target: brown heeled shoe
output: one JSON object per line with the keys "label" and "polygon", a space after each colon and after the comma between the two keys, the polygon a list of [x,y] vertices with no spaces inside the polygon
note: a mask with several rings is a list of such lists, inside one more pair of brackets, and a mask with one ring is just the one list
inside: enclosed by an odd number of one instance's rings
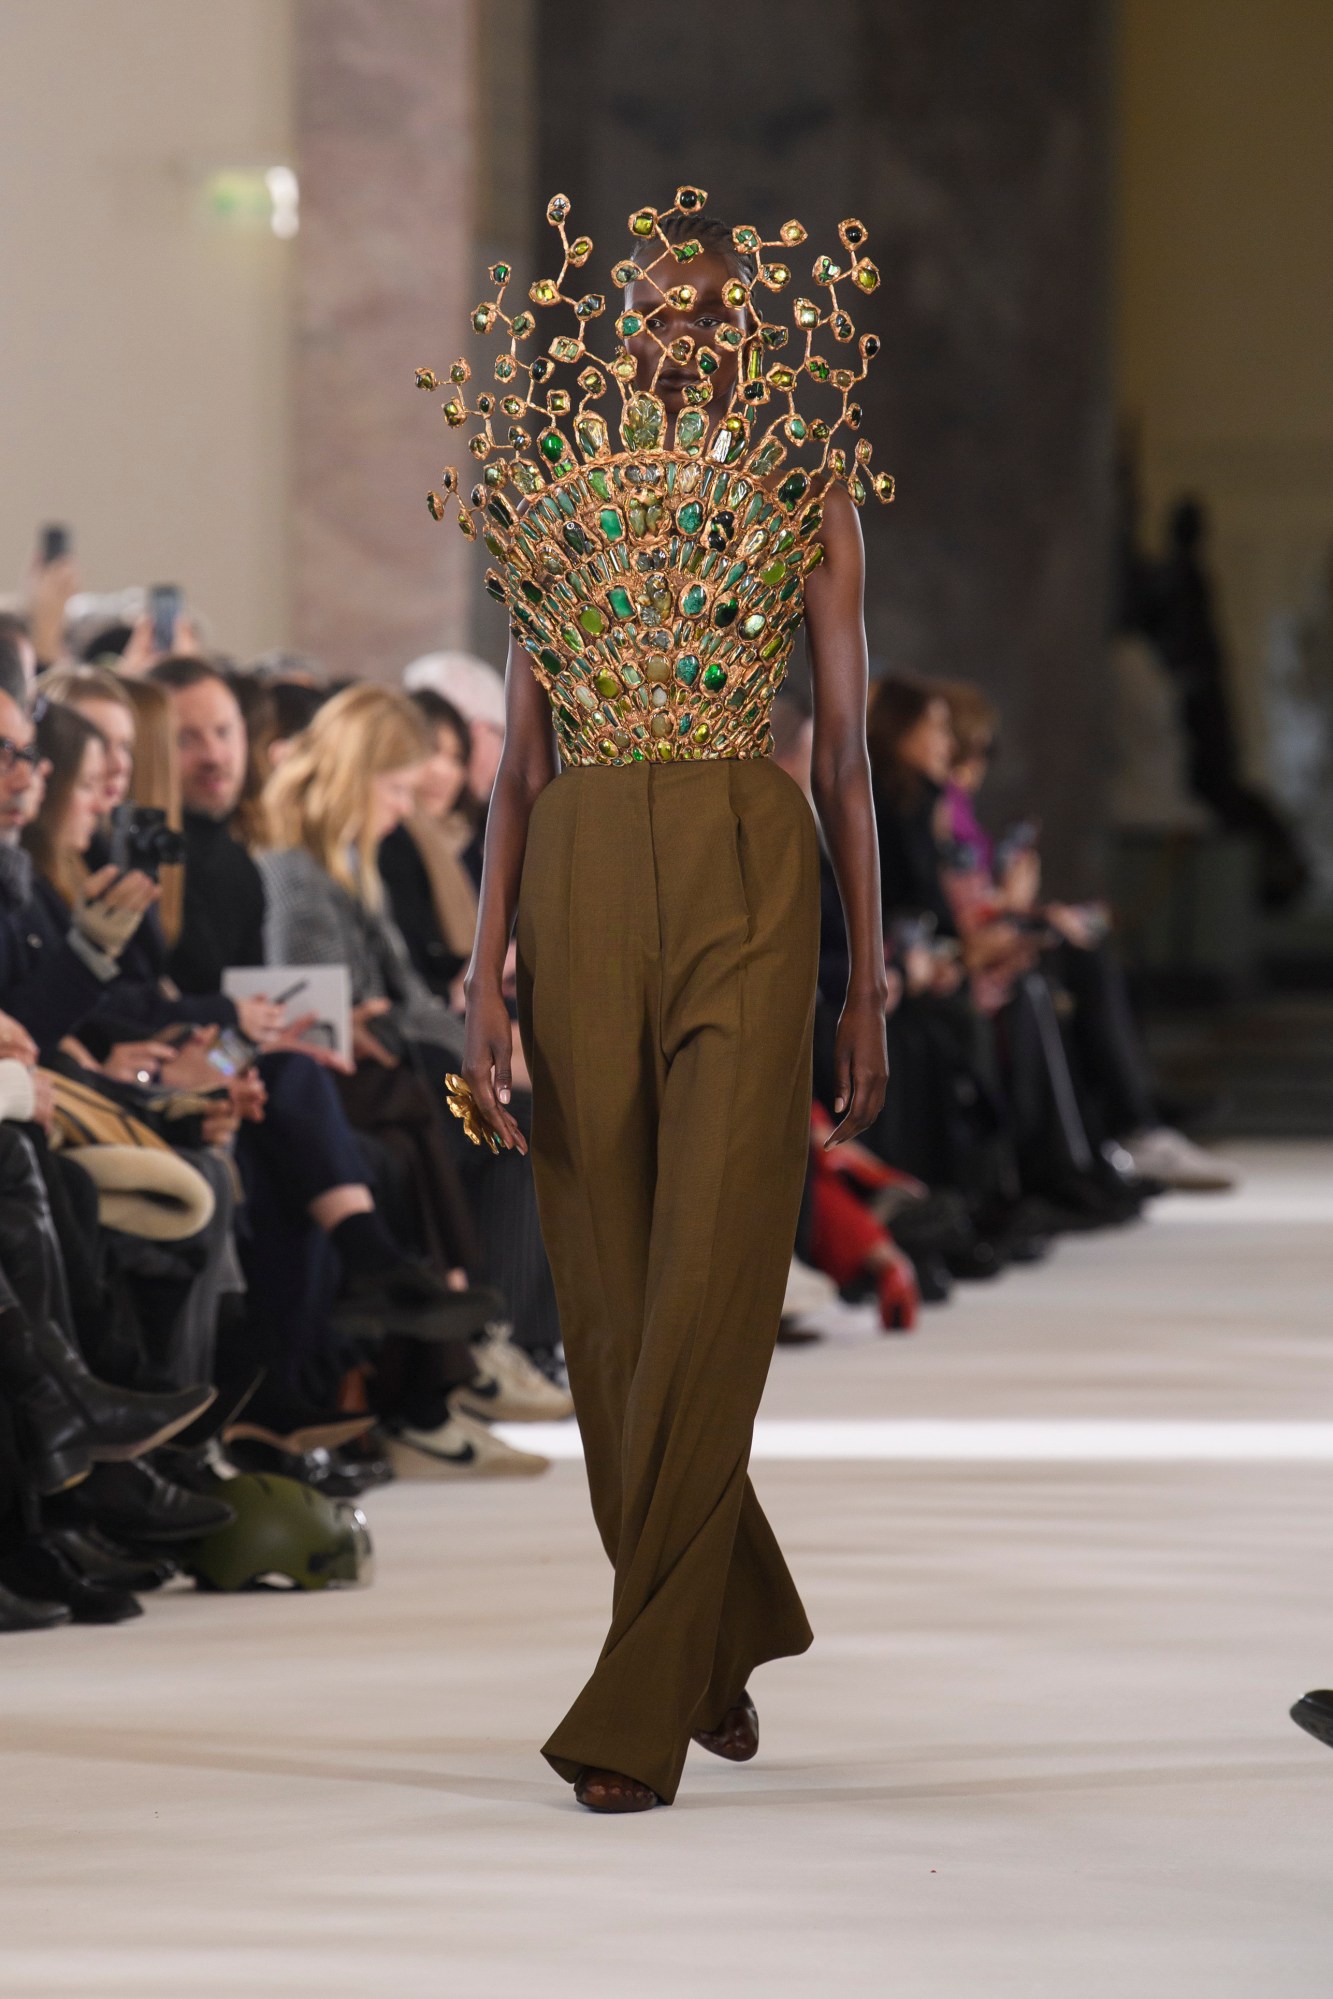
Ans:
{"label": "brown heeled shoe", "polygon": [[574,1784],[575,1797],[580,1804],[591,1811],[606,1814],[641,1812],[658,1807],[663,1801],[649,1786],[621,1773],[586,1766],[579,1773]]}
{"label": "brown heeled shoe", "polygon": [[694,1731],[692,1740],[711,1753],[734,1762],[747,1762],[756,1755],[759,1745],[759,1727],[757,1711],[748,1691],[744,1689],[715,1731]]}

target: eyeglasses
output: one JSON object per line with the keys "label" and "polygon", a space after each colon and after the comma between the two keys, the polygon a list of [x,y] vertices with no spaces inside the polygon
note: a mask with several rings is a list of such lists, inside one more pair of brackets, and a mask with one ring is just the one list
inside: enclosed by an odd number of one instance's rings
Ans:
{"label": "eyeglasses", "polygon": [[39,750],[34,743],[25,747],[21,747],[8,738],[0,737],[0,774],[8,774],[19,763],[26,764],[31,771],[35,771],[43,760]]}

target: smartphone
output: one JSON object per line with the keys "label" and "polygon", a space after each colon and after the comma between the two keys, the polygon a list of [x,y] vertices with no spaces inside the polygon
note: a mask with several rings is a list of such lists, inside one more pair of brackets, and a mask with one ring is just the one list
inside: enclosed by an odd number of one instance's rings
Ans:
{"label": "smartphone", "polygon": [[63,523],[49,523],[42,528],[40,542],[40,560],[43,566],[49,566],[66,557],[70,552],[72,545],[71,530]]}
{"label": "smartphone", "polygon": [[154,651],[160,654],[170,653],[174,647],[176,626],[181,611],[182,593],[178,585],[153,585],[149,597],[149,613],[152,623],[152,642]]}
{"label": "smartphone", "polygon": [[228,1079],[240,1076],[252,1067],[260,1051],[257,1045],[233,1028],[224,1028],[207,1054],[207,1061]]}

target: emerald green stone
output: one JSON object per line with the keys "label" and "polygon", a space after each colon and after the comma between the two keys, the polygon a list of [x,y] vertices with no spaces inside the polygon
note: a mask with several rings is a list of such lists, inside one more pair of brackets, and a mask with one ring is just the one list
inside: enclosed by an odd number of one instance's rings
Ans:
{"label": "emerald green stone", "polygon": [[787,603],[795,593],[801,586],[801,579],[799,575],[790,579],[780,593],[780,600]]}
{"label": "emerald green stone", "polygon": [[702,442],[706,432],[706,419],[700,410],[686,410],[681,413],[677,420],[676,429],[676,443],[681,450],[691,450]]}
{"label": "emerald green stone", "polygon": [[740,628],[741,636],[746,639],[755,639],[761,635],[767,622],[764,614],[755,612],[748,615],[742,620]]}
{"label": "emerald green stone", "polygon": [[613,613],[618,619],[627,620],[633,618],[635,614],[634,607],[627,590],[622,586],[616,585],[609,591],[608,602]]}
{"label": "emerald green stone", "polygon": [[577,509],[574,495],[567,490],[559,489],[554,496],[558,512],[571,519]]}
{"label": "emerald green stone", "polygon": [[599,469],[591,469],[587,475],[589,485],[596,496],[604,501],[609,501],[612,497],[609,483],[605,473]]}
{"label": "emerald green stone", "polygon": [[711,692],[719,691],[726,685],[727,675],[725,669],[717,664],[712,664],[705,669],[703,676],[703,685]]}
{"label": "emerald green stone", "polygon": [[565,524],[562,530],[563,539],[568,547],[577,555],[583,556],[592,553],[593,543],[578,522],[570,521]]}
{"label": "emerald green stone", "polygon": [[578,622],[587,633],[594,638],[600,636],[605,628],[605,620],[602,614],[595,606],[587,605],[579,613]]}
{"label": "emerald green stone", "polygon": [[737,561],[731,565],[724,579],[724,588],[730,588],[737,584],[747,573],[746,564],[742,561]]}
{"label": "emerald green stone", "polygon": [[680,610],[685,617],[697,617],[705,610],[707,603],[707,590],[703,585],[696,583],[688,587],[683,593],[680,600]]}
{"label": "emerald green stone", "polygon": [[598,517],[601,530],[607,541],[613,543],[620,540],[624,533],[624,520],[621,514],[616,508],[609,506],[601,510]]}
{"label": "emerald green stone", "polygon": [[628,666],[623,669],[623,678],[626,685],[635,688],[641,686],[643,681],[642,673],[636,667]]}
{"label": "emerald green stone", "polygon": [[713,609],[713,624],[719,628],[724,628],[734,623],[739,611],[739,605],[734,597],[720,599]]}
{"label": "emerald green stone", "polygon": [[774,553],[778,555],[785,555],[795,546],[796,536],[793,530],[787,528],[779,535],[774,544]]}
{"label": "emerald green stone", "polygon": [[496,559],[503,560],[507,553],[505,545],[494,534],[487,532],[482,537],[484,545]]}
{"label": "emerald green stone", "polygon": [[748,527],[766,515],[770,511],[762,494],[757,492],[752,498],[744,516],[743,526]]}
{"label": "emerald green stone", "polygon": [[655,397],[640,393],[629,398],[625,404],[621,423],[622,437],[626,448],[633,451],[645,451],[657,449],[661,442],[664,420],[663,406]]}
{"label": "emerald green stone", "polygon": [[522,580],[521,587],[524,594],[532,604],[541,604],[544,599],[544,593],[541,588],[530,580],[526,578]]}
{"label": "emerald green stone", "polygon": [[683,737],[688,734],[692,725],[692,715],[686,713],[681,718],[678,727],[678,734]]}
{"label": "emerald green stone", "polygon": [[539,440],[539,447],[544,457],[551,461],[557,461],[565,456],[566,449],[565,440],[559,432],[551,430],[544,433]]}
{"label": "emerald green stone", "polygon": [[786,424],[787,435],[794,441],[799,443],[806,437],[808,428],[804,419],[798,415],[793,415]]}
{"label": "emerald green stone", "polygon": [[609,669],[603,669],[596,674],[594,682],[597,693],[605,699],[613,698],[621,693],[621,684],[617,675]]}
{"label": "emerald green stone", "polygon": [[703,521],[703,506],[698,500],[688,500],[678,509],[676,517],[677,525],[683,535],[693,535],[697,533]]}
{"label": "emerald green stone", "polygon": [[503,603],[507,599],[504,585],[498,577],[487,575],[484,586],[486,591],[495,601]]}
{"label": "emerald green stone", "polygon": [[751,469],[756,477],[764,477],[775,469],[780,463],[784,455],[783,446],[775,439],[770,438],[755,456],[751,463]]}
{"label": "emerald green stone", "polygon": [[823,357],[812,356],[806,364],[807,371],[814,380],[822,383],[828,380],[831,372],[830,365]]}
{"label": "emerald green stone", "polygon": [[573,626],[566,626],[561,633],[562,640],[571,651],[581,653],[584,649],[584,643],[581,635]]}
{"label": "emerald green stone", "polygon": [[698,678],[701,663],[695,654],[684,654],[677,661],[675,670],[677,678],[686,686],[693,686]]}
{"label": "emerald green stone", "polygon": [[787,574],[787,565],[785,561],[777,560],[761,571],[761,582],[770,587],[775,587],[783,581]]}
{"label": "emerald green stone", "polygon": [[777,500],[790,511],[799,503],[808,488],[809,482],[808,475],[802,470],[795,470],[777,488]]}
{"label": "emerald green stone", "polygon": [[550,648],[544,648],[538,652],[537,657],[538,662],[548,673],[557,674],[563,669],[563,662],[558,654]]}

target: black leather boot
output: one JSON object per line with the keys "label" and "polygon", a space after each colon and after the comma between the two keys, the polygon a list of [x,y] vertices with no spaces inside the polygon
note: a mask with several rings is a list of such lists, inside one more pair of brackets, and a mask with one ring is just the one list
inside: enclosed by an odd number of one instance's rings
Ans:
{"label": "black leather boot", "polygon": [[106,1624],[122,1622],[142,1615],[142,1607],[135,1596],[126,1589],[85,1579],[62,1552],[41,1538],[30,1538],[0,1556],[0,1576],[9,1587],[68,1607],[73,1623]]}
{"label": "black leather boot", "polygon": [[0,1585],[0,1632],[12,1632],[48,1629],[70,1621],[71,1614],[68,1606],[62,1602],[40,1601],[21,1596]]}
{"label": "black leather boot", "polygon": [[141,1463],[98,1466],[74,1495],[78,1510],[117,1540],[132,1546],[166,1544],[194,1539],[231,1524],[236,1516],[233,1508],[221,1499],[189,1491],[160,1476],[151,1464]]}
{"label": "black leather boot", "polygon": [[72,1343],[52,1320],[34,1326],[19,1308],[0,1312],[0,1384],[20,1416],[33,1483],[43,1495],[57,1492],[84,1479],[93,1463],[133,1458],[160,1445],[190,1423],[213,1400],[214,1390],[206,1385],[156,1394],[120,1389],[95,1378]]}

